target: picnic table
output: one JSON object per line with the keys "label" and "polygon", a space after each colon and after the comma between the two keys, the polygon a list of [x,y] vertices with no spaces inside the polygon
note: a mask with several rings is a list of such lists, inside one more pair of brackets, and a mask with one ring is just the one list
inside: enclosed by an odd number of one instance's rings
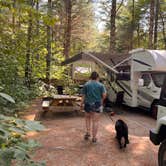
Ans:
{"label": "picnic table", "polygon": [[40,120],[40,118],[44,116],[46,113],[51,111],[52,112],[69,112],[73,111],[77,113],[78,115],[81,110],[81,97],[77,96],[69,95],[55,95],[52,97],[43,97],[42,100],[42,110],[37,113],[35,118],[36,120]]}
{"label": "picnic table", "polygon": [[47,97],[43,98],[42,105],[43,110],[52,110],[56,112],[60,112],[64,111],[62,112],[75,111],[80,110],[80,104],[81,98],[77,96],[65,95],[56,95],[53,97]]}

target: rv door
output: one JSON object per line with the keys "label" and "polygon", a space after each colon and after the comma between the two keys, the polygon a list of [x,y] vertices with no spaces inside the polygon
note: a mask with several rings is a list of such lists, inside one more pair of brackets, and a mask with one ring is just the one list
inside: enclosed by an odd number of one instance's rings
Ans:
{"label": "rv door", "polygon": [[151,84],[152,80],[150,74],[148,73],[143,73],[141,76],[141,77],[140,81],[142,78],[143,82],[143,85],[141,86],[139,86],[138,91],[138,104],[141,106],[148,108],[150,108],[151,104],[152,101],[150,100],[153,100],[151,96],[152,92]]}
{"label": "rv door", "polygon": [[161,93],[159,102],[158,109],[157,119],[159,119],[165,116],[166,116],[166,75],[162,85]]}

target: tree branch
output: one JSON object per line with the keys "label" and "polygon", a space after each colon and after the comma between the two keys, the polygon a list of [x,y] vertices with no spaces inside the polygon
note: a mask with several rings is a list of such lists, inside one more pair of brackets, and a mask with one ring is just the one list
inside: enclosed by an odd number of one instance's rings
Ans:
{"label": "tree branch", "polygon": [[123,1],[125,0],[122,0],[119,6],[116,11],[116,13],[117,13],[123,4]]}

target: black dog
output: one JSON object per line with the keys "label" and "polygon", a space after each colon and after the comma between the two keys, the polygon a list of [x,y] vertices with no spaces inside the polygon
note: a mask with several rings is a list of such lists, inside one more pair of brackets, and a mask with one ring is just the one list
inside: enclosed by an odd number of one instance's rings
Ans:
{"label": "black dog", "polygon": [[116,137],[118,141],[120,148],[120,149],[124,147],[125,148],[128,143],[129,145],[128,134],[128,128],[127,124],[122,120],[120,119],[116,121],[115,127],[116,133]]}

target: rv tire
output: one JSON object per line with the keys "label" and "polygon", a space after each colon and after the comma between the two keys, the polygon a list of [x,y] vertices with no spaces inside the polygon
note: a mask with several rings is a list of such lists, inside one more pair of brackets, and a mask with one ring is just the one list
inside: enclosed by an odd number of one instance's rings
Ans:
{"label": "rv tire", "polygon": [[157,119],[157,114],[158,110],[157,109],[158,101],[154,101],[151,106],[151,109],[150,109],[152,117],[155,119]]}
{"label": "rv tire", "polygon": [[116,98],[116,103],[117,105],[121,105],[123,102],[124,92],[122,91],[120,92],[118,92]]}
{"label": "rv tire", "polygon": [[158,165],[161,166],[165,166],[166,164],[166,138],[161,144],[159,148],[158,157]]}

